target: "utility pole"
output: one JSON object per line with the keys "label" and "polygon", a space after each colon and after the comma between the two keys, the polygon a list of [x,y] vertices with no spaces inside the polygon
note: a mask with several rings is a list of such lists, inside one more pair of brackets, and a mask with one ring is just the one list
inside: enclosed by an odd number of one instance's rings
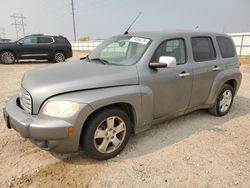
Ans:
{"label": "utility pole", "polygon": [[18,14],[16,13],[12,15],[11,18],[12,18],[14,22],[11,24],[15,26],[16,34],[17,39],[18,39],[25,36],[25,28],[26,24],[24,23],[24,19],[27,19],[22,15],[24,14]]}
{"label": "utility pole", "polygon": [[75,12],[74,4],[74,0],[71,0],[72,16],[73,22],[74,39],[76,42],[76,34],[75,21],[75,14],[74,10]]}
{"label": "utility pole", "polygon": [[5,39],[5,37],[6,33],[4,28],[1,28],[0,31],[0,39]]}

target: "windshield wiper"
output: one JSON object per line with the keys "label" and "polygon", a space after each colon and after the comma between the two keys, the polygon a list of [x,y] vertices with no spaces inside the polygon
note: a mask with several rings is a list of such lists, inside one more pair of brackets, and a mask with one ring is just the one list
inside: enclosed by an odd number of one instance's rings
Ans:
{"label": "windshield wiper", "polygon": [[84,60],[87,59],[85,60],[90,61],[89,57],[88,56],[88,55],[84,57],[79,58],[81,59],[79,60]]}
{"label": "windshield wiper", "polygon": [[100,58],[95,58],[91,59],[87,58],[91,61],[100,61],[101,63],[107,65],[105,64],[110,64],[110,62],[104,59]]}

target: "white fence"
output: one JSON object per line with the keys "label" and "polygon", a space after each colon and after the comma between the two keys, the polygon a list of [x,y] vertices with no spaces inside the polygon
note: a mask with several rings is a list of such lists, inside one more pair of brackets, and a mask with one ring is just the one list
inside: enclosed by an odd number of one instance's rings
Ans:
{"label": "white fence", "polygon": [[250,33],[232,33],[234,34],[229,34],[232,38],[234,41],[236,47],[237,53],[240,56],[249,56],[250,54]]}
{"label": "white fence", "polygon": [[73,51],[92,51],[100,44],[102,44],[100,43],[104,41],[102,40],[91,40],[89,41],[81,41],[73,42],[71,43]]}
{"label": "white fence", "polygon": [[[233,39],[236,47],[237,53],[240,56],[249,56],[250,54],[250,33],[231,33],[233,34],[229,34]],[[73,51],[90,51],[94,50],[97,46],[103,42],[103,40],[93,40],[89,41],[85,41],[79,42],[81,41],[73,42],[71,43]]]}

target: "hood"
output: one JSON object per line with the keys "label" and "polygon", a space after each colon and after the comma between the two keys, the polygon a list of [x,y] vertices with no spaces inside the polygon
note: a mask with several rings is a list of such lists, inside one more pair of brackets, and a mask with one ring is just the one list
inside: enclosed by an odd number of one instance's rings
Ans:
{"label": "hood", "polygon": [[13,42],[12,42],[0,42],[0,48],[4,47],[13,46],[17,44]]}
{"label": "hood", "polygon": [[80,61],[72,63],[63,63],[52,65],[42,68],[37,69],[26,73],[23,78],[22,87],[24,88],[31,94],[33,103],[33,113],[38,113],[40,106],[43,102],[45,100],[52,96],[57,95],[63,93],[81,90],[91,89],[98,88],[115,86],[130,85],[138,84],[138,76],[136,66],[127,66],[105,65],[97,63],[91,63]]}

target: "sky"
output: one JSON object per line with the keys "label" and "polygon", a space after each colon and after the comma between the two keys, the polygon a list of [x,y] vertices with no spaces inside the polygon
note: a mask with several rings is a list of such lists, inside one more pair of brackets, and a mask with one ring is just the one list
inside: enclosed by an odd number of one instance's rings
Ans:
{"label": "sky", "polygon": [[[98,38],[106,38],[114,35],[123,33],[127,28],[139,12],[143,13],[130,31],[136,31],[178,29],[193,29],[198,25],[200,30],[204,30],[229,33],[242,32],[250,32],[250,0],[74,0],[75,7],[76,27],[77,38],[84,36],[89,36],[93,39]],[[73,28],[71,10],[71,0],[0,0],[1,9],[0,12],[0,31],[5,28],[6,38],[15,39],[16,35],[14,26],[12,25],[13,21],[10,16],[16,13],[21,13],[26,17],[25,22],[26,25],[25,30],[26,35],[40,33],[61,35],[66,36],[69,40],[73,40]]]}

